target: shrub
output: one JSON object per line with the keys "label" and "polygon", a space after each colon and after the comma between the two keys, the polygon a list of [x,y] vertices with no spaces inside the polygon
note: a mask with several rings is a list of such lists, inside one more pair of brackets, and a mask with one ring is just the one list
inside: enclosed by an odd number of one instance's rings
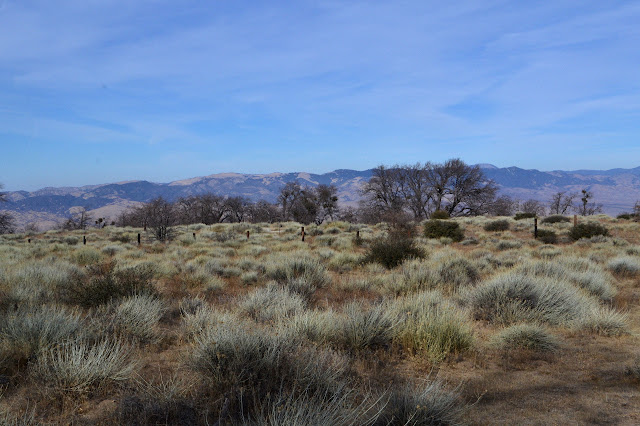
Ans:
{"label": "shrub", "polygon": [[537,214],[533,213],[517,212],[514,217],[515,220],[519,220],[531,218],[535,218]]}
{"label": "shrub", "polygon": [[131,349],[117,341],[111,340],[103,340],[94,344],[84,340],[69,341],[44,352],[39,358],[34,371],[34,375],[48,385],[60,391],[77,392],[85,392],[94,387],[110,382],[121,382],[131,378],[136,366],[130,359]]}
{"label": "shrub", "polygon": [[472,262],[465,258],[458,255],[444,256],[436,262],[434,269],[436,282],[441,287],[455,291],[461,287],[473,284],[479,279],[480,274],[478,269]]}
{"label": "shrub", "polygon": [[629,277],[638,275],[640,272],[640,261],[636,258],[628,256],[620,256],[622,257],[617,257],[609,261],[607,265],[608,269],[614,273],[621,276],[627,276]]}
{"label": "shrub", "polygon": [[353,302],[347,305],[344,310],[345,315],[340,323],[336,334],[333,338],[340,346],[348,350],[361,350],[367,348],[387,347],[390,344],[394,334],[395,321],[385,312],[383,306],[379,305],[365,311],[361,303]]}
{"label": "shrub", "polygon": [[395,234],[391,233],[386,238],[374,240],[371,244],[363,259],[363,263],[378,263],[384,266],[388,269],[392,269],[408,259],[416,259],[425,257],[424,252],[416,246],[413,238],[400,234]]}
{"label": "shrub", "polygon": [[473,340],[472,330],[464,314],[457,307],[443,301],[438,292],[426,292],[410,298],[400,299],[390,306],[390,310],[401,319],[395,341],[401,346],[413,354],[425,354],[431,362],[439,362],[445,359],[449,354],[463,352],[471,347]]}
{"label": "shrub", "polygon": [[446,389],[443,383],[439,380],[427,381],[423,384],[419,385],[408,384],[398,389],[393,390],[379,420],[378,424],[393,425],[453,425],[464,424],[464,417],[468,408],[461,398],[457,390],[451,391]]}
{"label": "shrub", "polygon": [[464,240],[464,233],[457,222],[432,219],[426,222],[424,226],[424,237],[437,239],[443,237],[451,238],[453,241],[458,242]]}
{"label": "shrub", "polygon": [[555,325],[560,324],[568,324],[583,317],[597,304],[577,288],[564,281],[544,279],[516,272],[509,272],[496,277],[482,284],[471,291],[467,297],[476,317],[496,323],[509,324],[517,322],[544,322]]}
{"label": "shrub", "polygon": [[98,306],[114,300],[138,294],[156,295],[157,291],[151,282],[154,272],[150,264],[142,264],[131,267],[116,269],[115,261],[99,265],[93,265],[89,270],[89,280],[76,280],[61,289],[61,297],[65,302],[79,305],[88,308]]}
{"label": "shrub", "polygon": [[606,336],[619,336],[624,334],[628,334],[627,316],[610,308],[598,307],[591,310],[592,311],[577,323],[577,328],[593,333]]}
{"label": "shrub", "polygon": [[114,320],[117,329],[138,339],[143,342],[153,342],[158,340],[159,336],[157,325],[161,318],[165,310],[164,304],[158,299],[148,295],[143,294],[133,296],[123,299],[115,309],[115,315]]}
{"label": "shrub", "polygon": [[84,247],[77,250],[73,253],[73,259],[77,264],[82,265],[92,265],[98,263],[102,258],[102,254],[97,250],[92,248]]}
{"label": "shrub", "polygon": [[546,244],[553,244],[557,243],[557,235],[554,231],[545,229],[538,229],[537,234],[537,239],[541,241]]}
{"label": "shrub", "polygon": [[509,229],[510,225],[509,221],[505,220],[495,220],[497,221],[492,221],[485,224],[483,228],[486,231],[492,232],[505,231]]}
{"label": "shrub", "polygon": [[442,220],[443,219],[449,219],[450,217],[449,213],[443,210],[437,210],[433,212],[430,217],[432,219]]}
{"label": "shrub", "polygon": [[266,276],[282,284],[286,284],[291,281],[298,279],[303,280],[315,288],[321,288],[329,283],[330,278],[324,266],[317,260],[304,253],[295,253],[288,255],[273,256],[266,264]]}
{"label": "shrub", "polygon": [[550,224],[567,222],[566,223],[572,222],[570,218],[562,215],[552,215],[546,217],[541,220],[541,223],[548,223]]}
{"label": "shrub", "polygon": [[517,324],[506,328],[492,338],[492,344],[500,349],[508,351],[519,349],[523,349],[538,352],[554,352],[558,350],[559,344],[556,338],[540,325],[524,323],[525,324]]}
{"label": "shrub", "polygon": [[590,238],[596,236],[608,236],[608,231],[606,227],[602,225],[597,223],[590,222],[588,223],[581,223],[571,228],[569,232],[569,237],[575,241],[584,238]]}
{"label": "shrub", "polygon": [[292,292],[286,288],[282,288],[275,283],[270,283],[266,287],[258,289],[248,295],[240,305],[240,310],[250,317],[258,321],[272,321],[292,316],[303,311],[306,303],[301,296]]}
{"label": "shrub", "polygon": [[63,307],[45,305],[37,307],[27,306],[7,314],[0,322],[0,360],[9,365],[14,363],[21,364],[36,358],[44,350],[79,333],[81,329],[81,321],[78,313],[69,310]]}

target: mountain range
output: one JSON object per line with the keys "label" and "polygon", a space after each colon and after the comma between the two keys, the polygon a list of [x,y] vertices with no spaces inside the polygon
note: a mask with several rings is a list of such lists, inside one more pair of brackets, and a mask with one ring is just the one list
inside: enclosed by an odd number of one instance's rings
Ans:
{"label": "mountain range", "polygon": [[[34,222],[42,229],[51,228],[68,217],[76,208],[85,207],[96,217],[116,218],[119,213],[128,208],[160,196],[172,200],[182,197],[210,192],[221,195],[243,196],[255,201],[263,199],[272,202],[276,200],[280,190],[287,182],[297,181],[303,185],[331,184],[337,186],[340,205],[356,205],[360,198],[359,189],[372,175],[372,169],[361,171],[341,169],[322,174],[314,174],[305,172],[258,174],[223,173],[165,183],[155,183],[142,180],[76,187],[44,188],[33,192],[15,191],[6,193],[7,202],[0,207],[13,214],[19,227]],[[636,201],[640,199],[640,167],[630,169],[555,171],[528,170],[516,167],[499,168],[489,164],[479,164],[485,175],[498,184],[500,193],[521,200],[534,199],[547,203],[553,194],[558,191],[579,192],[584,188],[592,192],[594,201],[602,205],[605,213],[612,215],[631,210]]]}

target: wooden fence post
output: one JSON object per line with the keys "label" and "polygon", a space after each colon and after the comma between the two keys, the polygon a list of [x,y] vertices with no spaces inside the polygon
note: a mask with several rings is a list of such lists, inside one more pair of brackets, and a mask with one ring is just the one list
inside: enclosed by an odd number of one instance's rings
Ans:
{"label": "wooden fence post", "polygon": [[305,235],[304,226],[302,226],[301,229],[302,240],[304,243],[305,239]]}
{"label": "wooden fence post", "polygon": [[574,221],[574,227],[577,226],[577,221],[578,223],[577,216],[578,215],[574,214],[574,218],[573,223]]}
{"label": "wooden fence post", "polygon": [[538,221],[537,217],[535,218],[534,219],[534,239],[537,239],[538,235]]}
{"label": "wooden fence post", "polygon": [[29,237],[28,242],[29,243],[31,243],[31,239]]}
{"label": "wooden fence post", "polygon": [[193,232],[193,237],[195,241],[196,239],[196,234],[197,233]]}
{"label": "wooden fence post", "polygon": [[86,245],[87,241],[86,239],[86,235],[84,235],[83,238],[83,245]]}
{"label": "wooden fence post", "polygon": [[138,245],[142,244],[141,243],[141,234],[139,233],[138,232],[137,237]]}
{"label": "wooden fence post", "polygon": [[248,229],[246,232],[247,240],[249,240],[250,236],[250,232]]}

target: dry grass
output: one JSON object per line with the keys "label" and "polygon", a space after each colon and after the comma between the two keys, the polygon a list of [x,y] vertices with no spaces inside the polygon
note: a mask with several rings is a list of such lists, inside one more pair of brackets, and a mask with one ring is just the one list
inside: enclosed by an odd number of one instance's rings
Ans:
{"label": "dry grass", "polygon": [[[138,228],[87,230],[87,247],[81,244],[83,232],[49,232],[31,235],[31,245],[20,235],[0,236],[0,423],[15,424],[343,424],[514,424],[526,419],[539,424],[597,423],[640,424],[638,365],[640,225],[600,216],[589,219],[606,226],[610,235],[570,242],[571,223],[548,224],[558,235],[558,245],[546,245],[532,239],[532,222],[508,220],[509,230],[494,233],[490,218],[449,219],[463,227],[466,240],[415,238],[415,244],[425,255],[424,259],[407,259],[396,267],[361,262],[372,243],[386,237],[386,225],[367,226],[338,223],[308,227],[305,243],[299,240],[299,223],[176,227],[174,242],[135,244]],[[436,370],[439,379],[416,382]],[[63,404],[54,395],[66,395]]]}

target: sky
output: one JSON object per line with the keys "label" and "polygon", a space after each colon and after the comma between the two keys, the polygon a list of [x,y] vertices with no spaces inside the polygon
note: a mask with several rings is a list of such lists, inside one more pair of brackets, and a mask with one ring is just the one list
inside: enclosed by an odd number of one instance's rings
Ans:
{"label": "sky", "polygon": [[162,182],[226,172],[259,173],[304,171],[318,174],[344,168],[362,170],[381,165],[438,162],[457,157],[470,164],[483,163],[543,170],[632,168],[640,166],[640,7],[639,1],[351,1],[246,1],[82,0],[64,1],[0,0],[0,181],[7,190],[33,190],[49,186],[76,186],[141,179]]}

